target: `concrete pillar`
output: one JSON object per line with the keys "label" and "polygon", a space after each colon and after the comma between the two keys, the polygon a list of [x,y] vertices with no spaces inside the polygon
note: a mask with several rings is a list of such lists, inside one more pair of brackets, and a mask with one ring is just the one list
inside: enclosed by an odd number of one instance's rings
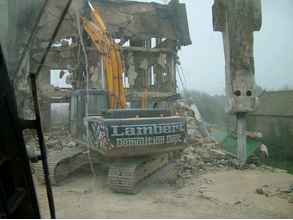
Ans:
{"label": "concrete pillar", "polygon": [[214,31],[222,32],[223,36],[226,70],[226,82],[227,110],[229,113],[236,114],[237,120],[238,146],[238,158],[241,165],[244,165],[246,161],[246,114],[255,110],[256,104],[255,79],[254,54],[253,51],[253,32],[260,30],[262,25],[261,4],[261,0],[215,0],[213,7],[213,21]]}

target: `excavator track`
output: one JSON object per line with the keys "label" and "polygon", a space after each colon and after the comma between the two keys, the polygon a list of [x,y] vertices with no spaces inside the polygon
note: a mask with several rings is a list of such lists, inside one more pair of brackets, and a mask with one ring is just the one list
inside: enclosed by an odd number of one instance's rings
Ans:
{"label": "excavator track", "polygon": [[121,161],[110,164],[108,179],[110,187],[112,191],[120,193],[134,194],[139,191],[139,187],[144,179],[152,174],[156,171],[164,166],[168,163],[168,154],[164,154],[154,157],[146,157],[129,161]]}
{"label": "excavator track", "polygon": [[[81,149],[71,148],[65,148],[59,151],[59,150],[50,151],[48,155],[48,164],[49,172],[50,176],[49,177],[52,185],[57,185],[69,175],[76,170],[82,166],[89,163],[89,161],[86,154]],[[44,179],[42,163],[40,162],[33,164],[33,166],[35,173],[35,175],[37,179],[40,183],[44,183]]]}

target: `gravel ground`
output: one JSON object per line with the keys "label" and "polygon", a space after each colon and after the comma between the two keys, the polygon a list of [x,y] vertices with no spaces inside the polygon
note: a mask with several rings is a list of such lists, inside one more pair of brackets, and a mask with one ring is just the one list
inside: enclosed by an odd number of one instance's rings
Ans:
{"label": "gravel ground", "polygon": [[[86,167],[76,172],[72,175],[58,187],[53,187],[58,218],[293,218],[293,204],[288,202],[288,198],[283,196],[274,195],[270,196],[260,195],[256,193],[256,189],[264,185],[268,185],[278,187],[290,187],[293,183],[293,176],[279,170],[258,168],[245,170],[236,170],[229,168],[211,170],[206,173],[199,176],[194,176],[185,181],[180,184],[174,177],[174,164],[172,164],[156,173],[145,182],[141,192],[135,195],[116,194],[111,192],[107,185],[107,175],[106,171],[96,167],[99,171],[95,179]],[[38,185],[39,198],[42,211],[43,217],[48,217],[48,213],[44,188],[44,185]]]}

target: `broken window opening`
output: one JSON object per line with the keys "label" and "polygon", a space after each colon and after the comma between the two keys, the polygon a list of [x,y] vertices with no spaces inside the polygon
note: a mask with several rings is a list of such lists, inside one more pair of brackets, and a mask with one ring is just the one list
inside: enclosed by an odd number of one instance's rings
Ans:
{"label": "broken window opening", "polygon": [[164,83],[168,82],[168,73],[167,72],[163,72],[162,75],[162,79]]}
{"label": "broken window opening", "polygon": [[151,66],[151,72],[150,70],[151,75],[150,80],[150,86],[153,87],[155,86],[155,78],[154,65]]}
{"label": "broken window opening", "polygon": [[129,47],[130,45],[130,41],[128,40],[121,46],[124,47]]}
{"label": "broken window opening", "polygon": [[73,43],[74,39],[71,37],[66,37],[64,38],[59,40],[55,42],[52,46],[54,48],[55,46],[55,48],[67,46],[71,46],[74,42]]}
{"label": "broken window opening", "polygon": [[156,48],[158,46],[157,42],[157,38],[151,38],[151,48]]}
{"label": "broken window opening", "polygon": [[128,89],[130,88],[129,81],[128,75],[127,77],[125,73],[122,74],[123,80],[123,88]]}
{"label": "broken window opening", "polygon": [[56,88],[65,89],[71,89],[73,88],[69,80],[71,76],[71,75],[68,70],[50,70],[50,85],[51,85]]}

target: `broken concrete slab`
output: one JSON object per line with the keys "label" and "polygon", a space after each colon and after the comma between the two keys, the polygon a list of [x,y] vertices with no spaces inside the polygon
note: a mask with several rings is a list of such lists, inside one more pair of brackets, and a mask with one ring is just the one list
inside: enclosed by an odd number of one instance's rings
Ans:
{"label": "broken concrete slab", "polygon": [[179,3],[179,1],[173,1],[168,5],[152,3],[128,1],[106,0],[96,0],[92,2],[94,6],[97,5],[101,10],[101,12],[111,34],[116,38],[136,38],[142,40],[153,38],[166,38],[178,41],[179,45],[187,45],[191,44],[191,40],[188,25],[185,4]]}

